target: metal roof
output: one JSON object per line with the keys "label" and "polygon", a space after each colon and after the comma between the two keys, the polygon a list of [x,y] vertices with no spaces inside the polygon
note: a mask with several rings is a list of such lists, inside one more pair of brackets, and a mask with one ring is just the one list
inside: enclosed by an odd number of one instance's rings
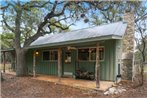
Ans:
{"label": "metal roof", "polygon": [[78,30],[76,30],[69,32],[63,33],[51,34],[47,34],[43,36],[40,37],[29,46],[32,47],[37,46],[50,45],[55,46],[60,45],[61,42],[62,44],[63,45],[65,44],[63,43],[71,42],[82,41],[86,40],[84,41],[89,41],[90,39],[94,39],[98,41],[99,40],[105,40],[107,36],[110,36],[106,39],[117,39],[117,38],[121,39],[124,34],[127,27],[127,23],[121,21],[121,22],[112,23],[103,25],[97,26],[92,27]]}
{"label": "metal roof", "polygon": [[15,51],[15,49],[13,48],[9,48],[7,49],[0,49],[0,52],[8,52]]}

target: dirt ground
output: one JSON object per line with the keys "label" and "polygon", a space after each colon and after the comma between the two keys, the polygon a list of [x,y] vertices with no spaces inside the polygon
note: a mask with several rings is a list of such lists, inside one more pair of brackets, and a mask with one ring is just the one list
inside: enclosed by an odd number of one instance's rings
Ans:
{"label": "dirt ground", "polygon": [[4,74],[3,73],[4,80],[5,81],[1,82],[1,92],[2,98],[147,98],[147,83],[144,84],[144,86],[136,88],[137,89],[129,88],[128,88],[126,92],[116,95],[106,96],[102,93],[105,93],[101,91],[86,91],[81,89],[70,87],[63,85],[56,84],[51,82],[44,81],[32,79],[31,77],[15,77],[14,75]]}

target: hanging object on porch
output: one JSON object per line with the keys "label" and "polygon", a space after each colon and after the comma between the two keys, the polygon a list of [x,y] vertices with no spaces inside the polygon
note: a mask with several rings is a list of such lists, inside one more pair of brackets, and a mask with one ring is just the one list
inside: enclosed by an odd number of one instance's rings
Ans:
{"label": "hanging object on porch", "polygon": [[76,50],[78,48],[75,47],[67,46],[67,50]]}
{"label": "hanging object on porch", "polygon": [[67,51],[66,53],[65,51],[65,63],[71,63],[71,51]]}

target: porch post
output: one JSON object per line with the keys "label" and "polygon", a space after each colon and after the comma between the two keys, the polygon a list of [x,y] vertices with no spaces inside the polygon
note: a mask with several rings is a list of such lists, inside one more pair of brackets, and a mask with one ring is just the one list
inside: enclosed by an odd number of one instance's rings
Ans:
{"label": "porch post", "polygon": [[36,69],[35,71],[36,63],[36,57],[35,52],[34,50],[33,57],[33,77],[36,77]]}
{"label": "porch post", "polygon": [[58,78],[60,83],[61,79],[61,68],[62,60],[61,62],[62,58],[62,49],[60,47],[58,50]]}
{"label": "porch post", "polygon": [[5,50],[3,53],[3,66],[4,64],[3,69],[4,74],[5,72]]}
{"label": "porch post", "polygon": [[95,72],[96,85],[96,89],[98,89],[100,86],[100,74],[99,69],[100,65],[99,58],[99,43],[97,43],[96,48],[96,59]]}

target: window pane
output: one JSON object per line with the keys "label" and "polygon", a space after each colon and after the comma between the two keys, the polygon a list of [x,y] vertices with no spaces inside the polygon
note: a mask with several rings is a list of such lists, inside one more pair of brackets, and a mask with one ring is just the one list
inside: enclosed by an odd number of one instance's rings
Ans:
{"label": "window pane", "polygon": [[44,53],[43,51],[43,60],[49,60],[49,51],[45,51]]}
{"label": "window pane", "polygon": [[90,56],[90,60],[96,60],[96,48],[90,48],[89,51],[90,55],[88,56]]}
{"label": "window pane", "polygon": [[50,60],[57,60],[58,59],[58,55],[57,51],[50,51]]}
{"label": "window pane", "polygon": [[79,49],[78,52],[78,59],[81,60],[89,60],[89,49]]}
{"label": "window pane", "polygon": [[104,47],[100,47],[102,48],[99,48],[99,58],[100,60],[104,60]]}

